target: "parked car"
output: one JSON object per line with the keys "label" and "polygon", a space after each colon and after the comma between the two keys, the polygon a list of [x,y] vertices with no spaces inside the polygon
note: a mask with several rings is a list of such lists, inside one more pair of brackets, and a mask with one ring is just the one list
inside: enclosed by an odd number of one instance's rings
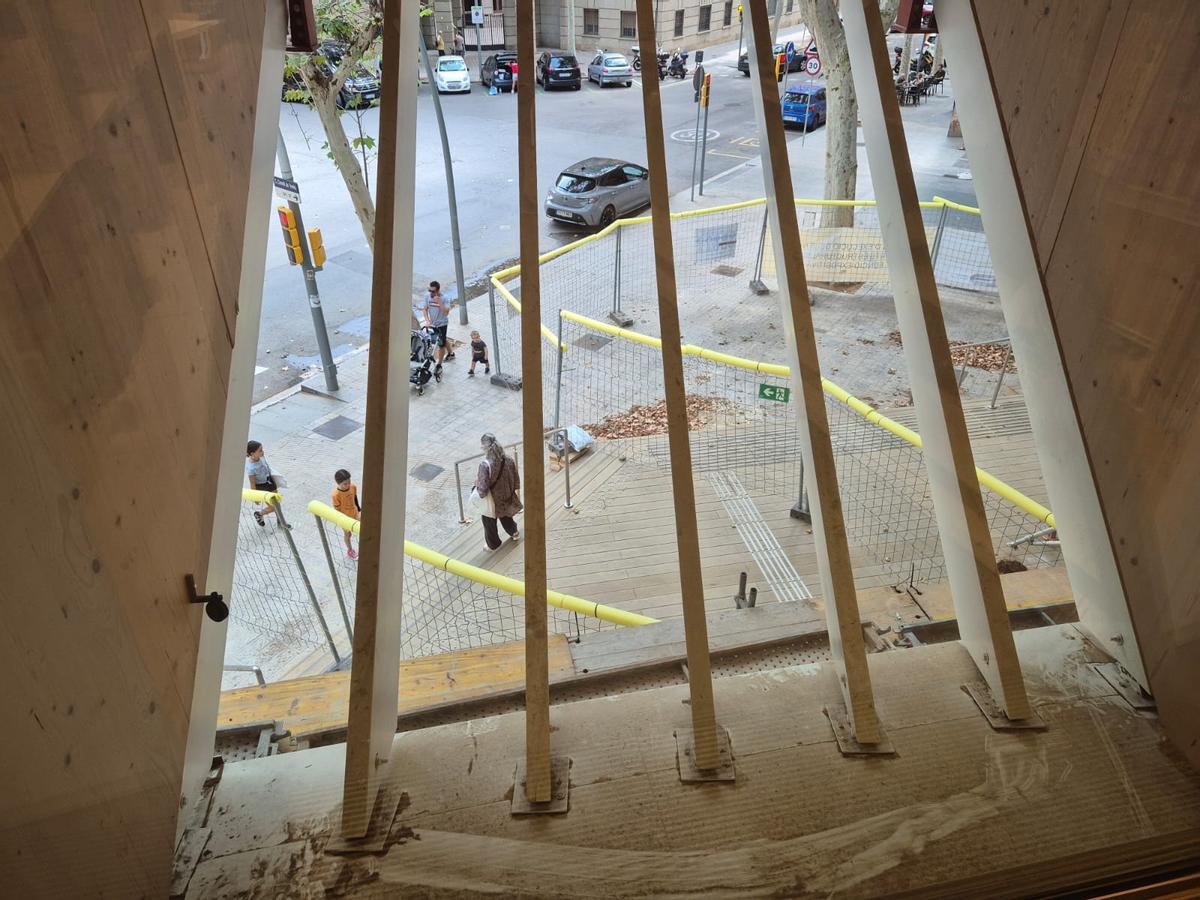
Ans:
{"label": "parked car", "polygon": [[439,93],[458,92],[471,92],[470,75],[464,58],[460,56],[449,55],[438,58],[434,73],[435,86]]}
{"label": "parked car", "polygon": [[588,67],[588,81],[594,81],[601,87],[613,83],[624,83],[626,87],[632,87],[634,70],[626,57],[620,53],[601,52],[594,57]]}
{"label": "parked car", "polygon": [[827,114],[826,87],[814,84],[808,84],[788,89],[781,101],[782,115],[785,126],[798,125],[806,130],[810,130],[825,122]]}
{"label": "parked car", "polygon": [[485,87],[495,86],[499,91],[508,92],[513,91],[515,80],[514,73],[517,69],[517,54],[512,51],[503,51],[488,57],[483,64],[481,74],[481,84]]}
{"label": "parked car", "polygon": [[[787,64],[787,71],[796,73],[804,68],[805,60],[803,53],[797,51],[791,62]],[[748,51],[744,51],[739,58],[737,67],[746,77],[750,77],[750,67],[748,57]],[[786,44],[775,44],[772,48],[772,55],[774,59],[785,52]],[[805,49],[797,44],[798,51]]]}
{"label": "parked car", "polygon": [[605,227],[612,223],[618,216],[644,208],[650,204],[648,172],[644,167],[617,159],[592,157],[581,161],[563,170],[547,193],[544,205],[546,215],[557,220],[576,224]]}
{"label": "parked car", "polygon": [[571,88],[575,90],[581,90],[581,77],[579,65],[576,57],[563,51],[543,51],[535,62],[535,80],[547,90],[554,88]]}
{"label": "parked car", "polygon": [[[342,109],[368,106],[378,101],[381,91],[381,80],[378,72],[374,72],[366,66],[359,63],[338,93],[335,104]],[[324,42],[319,46],[315,56],[319,57],[318,67],[331,78],[345,53],[344,45],[334,42]],[[307,99],[307,90],[297,70],[293,70],[285,74],[283,88],[283,99],[287,99],[288,91],[304,91]]]}

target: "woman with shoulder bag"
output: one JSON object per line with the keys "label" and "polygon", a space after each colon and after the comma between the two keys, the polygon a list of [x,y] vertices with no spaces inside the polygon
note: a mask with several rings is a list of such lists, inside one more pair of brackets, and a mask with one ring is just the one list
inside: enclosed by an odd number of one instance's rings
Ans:
{"label": "woman with shoulder bag", "polygon": [[477,474],[474,493],[489,505],[488,512],[481,514],[487,548],[494,551],[502,545],[497,526],[497,519],[513,542],[520,538],[517,524],[512,517],[524,509],[519,497],[520,479],[515,460],[506,455],[503,448],[492,434],[484,434],[481,438],[481,448],[485,454]]}

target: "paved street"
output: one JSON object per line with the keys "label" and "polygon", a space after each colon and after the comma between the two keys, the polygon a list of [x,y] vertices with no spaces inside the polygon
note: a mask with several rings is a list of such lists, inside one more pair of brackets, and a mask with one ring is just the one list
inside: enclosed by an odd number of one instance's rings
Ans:
{"label": "paved street", "polygon": [[[516,160],[516,95],[491,96],[476,84],[471,94],[442,97],[455,167],[465,274],[469,285],[490,270],[513,259],[518,252]],[[314,112],[301,104],[282,104],[281,124],[301,194],[306,227],[321,227],[329,259],[317,279],[336,357],[366,342],[372,258],[340,177],[322,148],[324,137]],[[761,179],[737,177],[757,164],[757,128],[753,114],[750,80],[736,70],[737,43],[706,49],[704,66],[713,76],[706,177],[714,180],[705,197],[688,203],[693,156],[692,142],[678,134],[696,127],[691,81],[667,80],[662,94],[665,131],[668,136],[668,174],[674,208],[710,205],[761,196]],[[539,188],[545,190],[563,167],[592,154],[645,162],[640,78],[632,88],[585,85],[580,91],[538,92]],[[296,382],[318,359],[300,269],[287,265],[275,218],[269,221],[268,263],[254,400],[260,401]],[[414,286],[438,278],[452,297],[455,291],[442,155],[428,86],[421,86],[417,125],[424,140],[418,144]],[[972,184],[955,177],[966,170],[960,142],[945,139],[952,99],[949,91],[925,104],[903,110],[922,198],[939,195],[969,203],[975,199]],[[825,145],[824,127],[806,136],[793,132],[789,147],[797,196],[821,196]],[[541,218],[542,248],[547,250],[575,240],[587,231]],[[367,110],[362,117],[363,132],[377,137],[378,109]],[[870,196],[869,173],[860,152],[860,196]],[[347,134],[356,135],[356,116],[345,115]],[[781,41],[800,33],[797,29],[781,34]],[[368,165],[374,187],[374,159]]]}

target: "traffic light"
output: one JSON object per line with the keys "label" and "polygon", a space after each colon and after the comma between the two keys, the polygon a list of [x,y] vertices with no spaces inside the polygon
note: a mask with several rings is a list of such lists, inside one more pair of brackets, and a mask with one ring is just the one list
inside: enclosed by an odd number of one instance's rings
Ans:
{"label": "traffic light", "polygon": [[709,100],[711,81],[711,75],[706,73],[701,87],[700,98],[700,105],[706,108],[709,104]]}
{"label": "traffic light", "polygon": [[779,54],[776,59],[775,71],[777,82],[782,82],[785,71],[786,71],[787,59],[786,54]]}
{"label": "traffic light", "polygon": [[317,269],[321,269],[326,259],[326,253],[323,246],[323,239],[319,228],[309,228],[307,232],[312,264]]}
{"label": "traffic light", "polygon": [[743,8],[740,3],[737,7],[739,22],[741,22],[743,18]]}
{"label": "traffic light", "polygon": [[280,205],[277,209],[286,249],[290,264],[298,265],[303,263],[303,252],[294,213],[288,206]]}

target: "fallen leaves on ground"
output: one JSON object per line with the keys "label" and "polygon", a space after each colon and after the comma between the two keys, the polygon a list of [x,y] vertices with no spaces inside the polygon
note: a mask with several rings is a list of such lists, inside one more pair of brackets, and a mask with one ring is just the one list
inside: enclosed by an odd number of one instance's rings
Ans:
{"label": "fallen leaves on ground", "polygon": [[[599,422],[581,426],[597,439],[616,439],[651,436],[668,433],[666,404],[665,399],[652,404],[633,405],[629,410],[607,416]],[[728,401],[716,397],[688,394],[687,399],[688,429],[694,429],[707,424],[713,419],[712,414],[728,405]]]}
{"label": "fallen leaves on ground", "polygon": [[[1009,347],[1004,343],[997,343],[978,345],[971,347],[962,342],[950,342],[950,355],[955,368],[960,367],[965,360],[969,367],[995,372],[999,372],[1004,363]],[[1010,356],[1006,372],[1013,373],[1017,371],[1015,362]]]}

